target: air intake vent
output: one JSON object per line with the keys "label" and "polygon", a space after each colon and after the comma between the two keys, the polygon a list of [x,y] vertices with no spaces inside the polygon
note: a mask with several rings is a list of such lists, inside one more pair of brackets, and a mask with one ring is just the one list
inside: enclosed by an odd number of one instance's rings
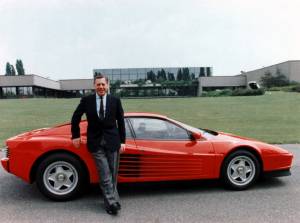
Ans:
{"label": "air intake vent", "polygon": [[121,154],[120,159],[119,175],[123,177],[140,177],[140,155],[136,154]]}

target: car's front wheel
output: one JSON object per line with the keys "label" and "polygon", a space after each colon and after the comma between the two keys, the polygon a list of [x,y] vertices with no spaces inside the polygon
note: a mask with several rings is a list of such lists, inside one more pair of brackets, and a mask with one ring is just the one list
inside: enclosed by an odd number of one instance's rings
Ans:
{"label": "car's front wheel", "polygon": [[252,185],[253,185],[259,176],[260,172],[260,165],[258,160],[255,155],[248,151],[244,150],[238,150],[229,155],[224,161],[221,172],[222,172],[221,176],[223,181],[228,188],[238,190],[242,190],[246,189]]}
{"label": "car's front wheel", "polygon": [[56,153],[48,156],[38,165],[36,175],[36,180],[38,189],[47,197],[53,200],[61,201],[73,199],[75,197],[82,191],[84,184],[84,175],[85,171],[80,161],[75,157],[71,155],[64,153]]}

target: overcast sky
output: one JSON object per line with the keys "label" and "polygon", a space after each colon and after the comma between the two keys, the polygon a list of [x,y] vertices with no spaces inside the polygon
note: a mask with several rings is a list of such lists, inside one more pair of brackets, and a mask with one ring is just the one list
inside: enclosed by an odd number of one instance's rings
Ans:
{"label": "overcast sky", "polygon": [[175,66],[213,66],[213,75],[234,75],[239,74],[241,70],[247,71],[281,62],[300,59],[300,0],[253,0],[249,1],[233,0],[150,0],[50,0],[46,1],[34,0],[0,0],[0,74],[4,74],[6,61],[15,64],[16,59],[22,59],[27,74],[36,74],[56,80],[78,78],[91,78],[93,69],[100,68],[170,67]]}

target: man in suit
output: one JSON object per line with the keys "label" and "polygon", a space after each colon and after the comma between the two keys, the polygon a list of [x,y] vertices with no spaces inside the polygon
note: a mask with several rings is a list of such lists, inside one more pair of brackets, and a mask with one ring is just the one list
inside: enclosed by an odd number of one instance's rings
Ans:
{"label": "man in suit", "polygon": [[73,114],[71,124],[72,140],[73,144],[76,148],[80,148],[80,129],[79,124],[84,113],[86,114],[88,124],[87,131],[87,147],[93,156],[97,167],[100,179],[100,185],[104,198],[104,203],[107,213],[116,215],[121,208],[117,187],[117,176],[119,161],[119,153],[124,151],[125,147],[125,131],[124,114],[120,99],[108,94],[107,93],[109,85],[107,77],[101,74],[94,77],[94,82],[95,94],[83,97]]}

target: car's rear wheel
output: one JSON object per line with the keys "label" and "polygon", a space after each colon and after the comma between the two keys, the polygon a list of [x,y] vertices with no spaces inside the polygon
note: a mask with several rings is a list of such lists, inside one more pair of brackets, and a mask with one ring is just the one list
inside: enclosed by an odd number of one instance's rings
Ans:
{"label": "car's rear wheel", "polygon": [[260,164],[258,160],[255,155],[248,151],[242,150],[238,150],[229,155],[225,160],[223,164],[221,172],[222,172],[221,176],[223,181],[228,188],[238,190],[243,190],[248,188],[255,183],[259,176],[260,172]]}
{"label": "car's rear wheel", "polygon": [[82,190],[84,185],[84,175],[85,171],[80,161],[75,157],[71,155],[64,153],[56,153],[48,156],[38,165],[36,175],[36,180],[38,188],[41,192],[43,194],[50,199],[59,201],[68,200],[75,198]]}

